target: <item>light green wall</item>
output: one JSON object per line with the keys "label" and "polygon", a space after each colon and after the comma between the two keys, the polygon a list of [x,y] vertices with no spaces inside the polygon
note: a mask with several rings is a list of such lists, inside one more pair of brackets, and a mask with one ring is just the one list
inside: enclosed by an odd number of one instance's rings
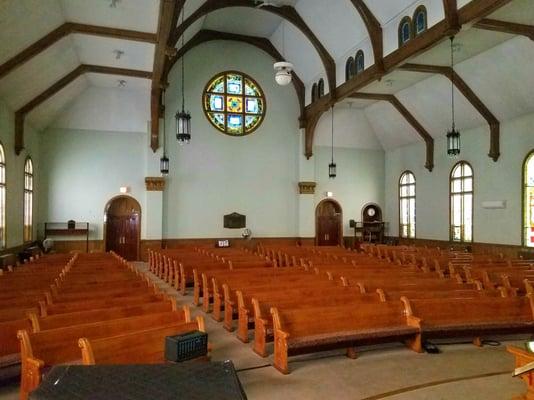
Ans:
{"label": "light green wall", "polygon": [[[298,102],[293,86],[281,87],[274,82],[273,59],[262,51],[245,44],[218,41],[204,44],[186,54],[186,106],[192,116],[192,142],[187,146],[179,147],[174,136],[175,129],[174,114],[181,106],[179,62],[172,71],[169,78],[170,84],[167,94],[168,155],[171,161],[164,198],[164,237],[174,238],[232,237],[241,235],[241,230],[223,229],[223,215],[235,212],[247,215],[247,224],[255,237],[293,237],[297,235],[297,212],[298,154],[300,150],[298,142]],[[213,76],[227,70],[237,70],[248,74],[254,78],[263,89],[267,100],[267,115],[261,127],[252,134],[245,137],[231,137],[218,132],[207,120],[202,109],[202,93],[205,86]]]}
{"label": "light green wall", "polygon": [[[521,193],[522,165],[528,152],[534,148],[534,113],[511,121],[501,123],[501,156],[496,164],[487,156],[489,149],[489,135],[487,126],[462,133],[461,153],[458,159],[451,159],[446,154],[446,140],[440,139],[435,141],[435,167],[432,173],[424,169],[425,147],[422,143],[400,148],[386,153],[386,220],[390,222],[389,235],[398,236],[398,180],[403,171],[410,170],[416,175],[417,237],[424,239],[449,240],[449,189],[448,185],[450,172],[455,163],[461,160],[467,161],[473,166],[474,175],[474,242],[521,245]],[[491,200],[506,200],[507,204],[506,209],[483,209],[482,202]]]}
{"label": "light green wall", "polygon": [[[376,203],[384,209],[384,177],[385,155],[383,151],[376,150],[345,148],[334,148],[334,157],[337,168],[337,177],[333,179],[328,178],[328,166],[331,161],[331,147],[315,146],[314,152],[315,171],[317,184],[315,198],[315,206],[326,197],[326,192],[333,192],[333,199],[339,202],[343,210],[343,228],[345,236],[353,236],[354,230],[349,227],[349,220],[361,221],[361,210],[364,205],[371,202]],[[313,231],[312,236],[316,235]]]}
{"label": "light green wall", "polygon": [[25,136],[24,140],[25,148],[20,155],[17,156],[14,151],[14,111],[9,108],[4,102],[0,100],[0,140],[4,148],[6,159],[6,231],[7,247],[17,246],[23,243],[23,200],[24,178],[24,164],[27,156],[31,156],[35,172],[34,181],[34,237],[36,236],[37,222],[38,220],[37,209],[40,198],[39,193],[40,184],[39,179],[39,172],[41,167],[39,157],[39,137],[35,130],[27,122],[25,128]]}
{"label": "light green wall", "polygon": [[[102,239],[104,210],[106,203],[113,197],[120,194],[118,189],[122,186],[130,187],[130,195],[140,203],[142,210],[145,210],[145,188],[144,183],[147,145],[147,133],[107,132],[83,130],[68,130],[51,128],[42,134],[41,179],[42,183],[40,209],[41,230],[44,222],[64,222],[70,219],[77,221],[90,223],[90,239]],[[142,237],[145,238],[146,224],[142,217]]]}

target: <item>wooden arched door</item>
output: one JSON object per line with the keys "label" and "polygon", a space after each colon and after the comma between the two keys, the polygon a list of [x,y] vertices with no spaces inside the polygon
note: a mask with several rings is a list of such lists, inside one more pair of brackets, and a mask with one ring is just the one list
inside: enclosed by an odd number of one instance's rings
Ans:
{"label": "wooden arched door", "polygon": [[105,210],[105,222],[104,226],[105,244],[106,251],[113,251],[120,255],[128,260],[139,260],[139,255],[141,212],[141,208],[138,202],[133,198],[129,196],[118,196],[111,199],[107,204]]}
{"label": "wooden arched door", "polygon": [[343,239],[342,220],[342,209],[340,205],[337,201],[330,199],[325,199],[318,204],[316,210],[316,245],[321,246],[334,246],[342,244]]}

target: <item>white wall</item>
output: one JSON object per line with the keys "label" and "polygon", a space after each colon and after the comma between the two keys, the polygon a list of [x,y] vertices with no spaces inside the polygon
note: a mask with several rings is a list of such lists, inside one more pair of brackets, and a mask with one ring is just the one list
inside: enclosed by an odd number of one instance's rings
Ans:
{"label": "white wall", "polygon": [[[411,170],[416,176],[417,237],[423,239],[448,240],[449,236],[449,189],[448,185],[450,172],[454,164],[461,160],[469,161],[474,171],[474,242],[521,245],[522,164],[526,156],[534,147],[534,135],[532,129],[534,122],[534,113],[514,120],[501,123],[501,156],[496,164],[487,155],[489,148],[489,135],[487,126],[463,132],[461,137],[462,143],[459,159],[449,159],[446,154],[446,140],[440,139],[435,141],[435,167],[432,173],[424,169],[425,147],[422,143],[402,147],[386,153],[386,220],[390,222],[389,235],[398,236],[398,180],[403,171]],[[507,209],[490,210],[482,208],[481,202],[490,200],[507,200]]]}
{"label": "white wall", "polygon": [[34,129],[27,122],[25,128],[25,134],[24,141],[25,149],[17,156],[14,150],[14,111],[9,108],[5,103],[0,100],[0,140],[4,148],[6,159],[6,243],[7,247],[17,246],[23,243],[23,211],[24,165],[25,161],[28,156],[32,158],[34,169],[34,197],[33,201],[34,209],[34,238],[36,234],[38,218],[37,212],[40,199],[39,194],[39,189],[41,186],[39,179],[39,174],[41,167],[39,153],[39,137]]}
{"label": "white wall", "polygon": [[[296,237],[297,233],[298,134],[298,102],[293,86],[280,87],[275,83],[271,57],[249,45],[230,42],[209,42],[198,47],[186,54],[186,102],[192,116],[192,142],[187,146],[179,147],[173,133],[175,129],[174,114],[181,104],[179,64],[172,70],[169,78],[170,84],[167,94],[168,155],[171,161],[164,198],[164,236],[168,238],[204,238],[241,236],[241,230],[223,229],[223,216],[234,211],[246,215],[248,226],[256,237]],[[213,76],[226,70],[238,70],[253,77],[263,89],[267,100],[267,113],[263,124],[253,133],[244,137],[231,137],[216,130],[207,119],[202,109],[202,95],[204,87]]]}

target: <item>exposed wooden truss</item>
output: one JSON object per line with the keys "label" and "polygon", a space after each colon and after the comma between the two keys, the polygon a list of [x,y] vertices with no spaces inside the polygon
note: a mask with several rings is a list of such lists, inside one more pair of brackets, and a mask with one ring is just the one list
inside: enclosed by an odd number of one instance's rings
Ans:
{"label": "exposed wooden truss", "polygon": [[[316,123],[320,116],[334,104],[350,96],[370,84],[380,79],[400,66],[408,60],[430,49],[449,37],[451,32],[448,21],[444,20],[439,22],[411,40],[405,45],[384,57],[384,64],[385,70],[381,71],[375,64],[336,88],[334,96],[318,100],[306,107],[306,126],[305,130],[306,138],[305,154],[309,159],[313,153],[313,145]],[[457,11],[458,18],[460,25],[473,23],[478,21],[512,1],[513,0],[473,0]]]}
{"label": "exposed wooden truss", "polygon": [[174,43],[172,43],[172,34],[184,5],[185,0],[161,0],[160,3],[157,40],[154,59],[151,92],[151,148],[155,153],[159,146],[159,119],[164,116],[164,111],[162,105],[162,96],[163,88],[167,86],[167,82],[163,81],[165,66],[174,47]]}
{"label": "exposed wooden truss", "polygon": [[449,35],[453,35],[460,31],[461,27],[459,21],[457,5],[457,0],[443,0],[445,19],[449,29]]}
{"label": "exposed wooden truss", "polygon": [[491,19],[482,19],[474,25],[475,28],[506,33],[525,36],[534,41],[534,26],[503,21]]}
{"label": "exposed wooden truss", "polygon": [[399,68],[407,71],[436,74],[440,74],[446,77],[453,82],[455,86],[482,116],[487,121],[490,128],[490,150],[488,154],[495,162],[500,158],[500,122],[468,85],[457,73],[452,67],[417,64],[412,64],[408,63]]}
{"label": "exposed wooden truss", "polygon": [[383,32],[380,23],[374,15],[369,9],[363,0],[351,0],[354,6],[360,15],[368,31],[372,46],[373,47],[374,61],[378,71],[384,71],[383,54]]}
{"label": "exposed wooden truss", "polygon": [[[267,38],[254,36],[236,34],[211,30],[201,30],[180,48],[176,55],[170,59],[164,74],[165,80],[173,65],[190,50],[203,43],[216,40],[221,40],[236,41],[246,43],[256,47],[269,54],[277,62],[285,60],[279,52]],[[293,77],[292,83],[296,91],[300,106],[301,116],[304,117],[305,99],[305,88],[304,84],[294,70],[292,73]]]}
{"label": "exposed wooden truss", "polygon": [[61,90],[80,76],[86,73],[96,73],[134,77],[148,79],[152,79],[152,72],[95,65],[82,64],[53,84],[48,88],[15,112],[15,151],[18,156],[24,147],[24,121],[27,114]]}
{"label": "exposed wooden truss", "polygon": [[[317,37],[294,8],[290,6],[277,7],[266,5],[261,8],[261,10],[270,12],[290,22],[302,32],[314,47],[322,61],[326,73],[330,91],[330,98],[335,93],[336,81],[336,66],[333,58]],[[184,21],[183,25],[178,26],[175,32],[172,43],[175,45],[185,30],[202,17],[216,10],[232,7],[241,7],[256,8],[256,3],[251,0],[206,0],[206,2],[201,6],[186,19]]]}
{"label": "exposed wooden truss", "polygon": [[129,30],[83,24],[67,22],[55,29],[8,60],[0,66],[0,79],[48,48],[63,38],[74,33],[96,36],[115,38],[119,39],[152,43],[156,43],[156,34]]}
{"label": "exposed wooden truss", "polygon": [[424,141],[426,145],[426,159],[425,168],[432,172],[434,165],[434,139],[428,132],[410,112],[406,108],[398,99],[395,95],[389,94],[363,93],[359,92],[350,96],[350,98],[368,100],[385,101],[390,103],[405,119],[417,132]]}

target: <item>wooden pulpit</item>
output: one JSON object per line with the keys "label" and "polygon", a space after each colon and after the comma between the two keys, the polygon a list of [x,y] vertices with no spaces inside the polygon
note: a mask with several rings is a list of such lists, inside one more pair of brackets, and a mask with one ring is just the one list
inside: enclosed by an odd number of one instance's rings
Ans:
{"label": "wooden pulpit", "polygon": [[[527,364],[534,362],[534,354],[515,346],[507,346],[507,351],[515,356],[515,367],[518,368],[523,367]],[[534,400],[534,370],[519,375],[527,385],[527,393],[513,398],[512,400]]]}

